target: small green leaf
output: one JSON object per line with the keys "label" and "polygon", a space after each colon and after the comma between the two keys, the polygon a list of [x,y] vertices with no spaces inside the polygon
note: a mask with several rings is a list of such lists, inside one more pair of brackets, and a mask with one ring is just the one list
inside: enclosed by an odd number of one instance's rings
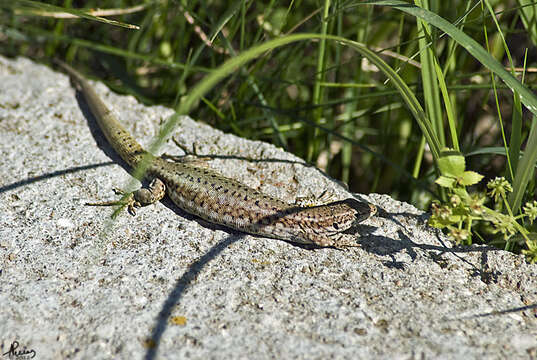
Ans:
{"label": "small green leaf", "polygon": [[452,212],[452,216],[457,217],[458,220],[462,222],[463,218],[468,216],[469,214],[469,209],[463,206],[459,206],[455,208],[453,208]]}
{"label": "small green leaf", "polygon": [[448,220],[438,218],[434,217],[436,218],[431,217],[428,221],[428,225],[435,228],[442,229],[450,225],[453,225],[451,224],[453,223]]}
{"label": "small green leaf", "polygon": [[461,185],[468,186],[473,185],[478,183],[482,180],[484,176],[476,172],[472,171],[465,171],[460,179]]}
{"label": "small green leaf", "polygon": [[432,216],[428,221],[428,225],[429,225],[436,228],[442,229],[448,226],[454,225],[459,223],[459,222],[463,221],[463,217],[459,215],[452,215],[445,219],[444,219],[438,216]]}
{"label": "small green leaf", "polygon": [[435,182],[437,184],[443,187],[448,188],[453,188],[453,186],[456,180],[453,178],[444,176],[440,176]]}
{"label": "small green leaf", "polygon": [[457,224],[462,221],[463,221],[463,216],[458,215],[454,214],[449,217],[449,222],[450,220],[453,224]]}
{"label": "small green leaf", "polygon": [[465,160],[463,155],[455,155],[441,156],[438,161],[438,165],[442,175],[455,178],[461,177],[463,175],[465,168]]}
{"label": "small green leaf", "polygon": [[457,187],[453,189],[453,193],[459,196],[462,200],[466,202],[469,201],[470,197],[470,196],[464,187]]}

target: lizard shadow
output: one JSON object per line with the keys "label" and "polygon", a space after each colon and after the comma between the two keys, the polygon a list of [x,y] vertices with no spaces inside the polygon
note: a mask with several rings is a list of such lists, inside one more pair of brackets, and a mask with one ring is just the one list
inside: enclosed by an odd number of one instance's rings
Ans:
{"label": "lizard shadow", "polygon": [[130,174],[132,170],[129,166],[115,151],[109,143],[100,128],[95,117],[91,111],[89,107],[84,98],[84,95],[75,86],[76,90],[76,99],[78,103],[80,109],[86,121],[91,134],[95,141],[97,145],[105,154],[108,157],[114,162],[119,165],[127,172]]}
{"label": "lizard shadow", "polygon": [[[483,282],[488,283],[497,277],[497,274],[491,273],[488,264],[488,258],[487,253],[501,250],[492,246],[473,246],[447,244],[443,238],[441,230],[435,229],[434,236],[439,245],[418,243],[413,240],[414,236],[408,231],[409,225],[401,223],[400,217],[415,219],[416,225],[425,226],[429,215],[424,213],[419,215],[405,212],[393,213],[388,212],[377,206],[377,216],[393,222],[398,228],[396,232],[398,239],[385,236],[371,234],[366,238],[358,240],[363,250],[378,256],[389,256],[392,261],[383,261],[384,266],[403,270],[407,264],[406,262],[397,261],[395,255],[403,251],[414,261],[418,258],[417,248],[425,252],[430,259],[442,268],[449,267],[450,261],[443,256],[449,254],[470,266],[473,270],[470,276],[480,277]],[[481,253],[480,260],[480,264],[475,264],[460,254],[471,253]]]}

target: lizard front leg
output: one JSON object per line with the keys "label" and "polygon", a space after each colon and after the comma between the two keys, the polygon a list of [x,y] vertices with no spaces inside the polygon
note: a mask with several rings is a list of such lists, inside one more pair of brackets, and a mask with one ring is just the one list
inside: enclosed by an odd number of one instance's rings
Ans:
{"label": "lizard front leg", "polygon": [[163,181],[158,178],[154,178],[150,183],[148,188],[143,188],[136,190],[133,194],[136,207],[145,206],[159,201],[165,196],[166,192],[166,187]]}
{"label": "lizard front leg", "polygon": [[[150,183],[148,188],[142,188],[131,193],[124,199],[112,201],[93,203],[86,203],[86,205],[95,206],[112,206],[116,205],[127,206],[129,213],[134,216],[136,213],[136,208],[148,205],[156,202],[162,199],[165,195],[166,186],[160,179],[154,178]],[[121,195],[126,195],[125,191],[118,189],[114,189],[115,193]]]}

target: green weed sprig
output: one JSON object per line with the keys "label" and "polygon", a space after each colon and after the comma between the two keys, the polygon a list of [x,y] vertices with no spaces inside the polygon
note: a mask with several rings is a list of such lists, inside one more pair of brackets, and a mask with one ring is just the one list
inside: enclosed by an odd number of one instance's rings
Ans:
{"label": "green weed sprig", "polygon": [[[537,217],[537,201],[527,202],[518,216],[514,215],[508,201],[508,194],[513,191],[511,184],[502,176],[489,181],[487,185],[488,191],[469,194],[466,187],[478,184],[484,177],[473,171],[467,171],[464,156],[457,152],[448,150],[442,152],[438,165],[441,175],[435,182],[445,189],[449,200],[443,203],[436,201],[432,203],[432,215],[428,222],[432,227],[449,230],[449,235],[456,243],[470,245],[474,236],[483,239],[477,229],[483,229],[493,235],[493,243],[505,243],[505,249],[513,251],[518,246],[527,257],[530,262],[537,262],[537,234],[524,227],[525,223],[529,223],[528,228],[532,226],[534,221]],[[492,207],[484,206],[488,201],[492,202]]]}

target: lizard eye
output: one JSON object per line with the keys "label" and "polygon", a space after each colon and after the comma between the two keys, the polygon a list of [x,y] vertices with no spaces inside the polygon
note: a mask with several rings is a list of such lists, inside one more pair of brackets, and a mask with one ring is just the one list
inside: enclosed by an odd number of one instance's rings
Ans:
{"label": "lizard eye", "polygon": [[337,230],[339,229],[339,226],[335,221],[332,226]]}

